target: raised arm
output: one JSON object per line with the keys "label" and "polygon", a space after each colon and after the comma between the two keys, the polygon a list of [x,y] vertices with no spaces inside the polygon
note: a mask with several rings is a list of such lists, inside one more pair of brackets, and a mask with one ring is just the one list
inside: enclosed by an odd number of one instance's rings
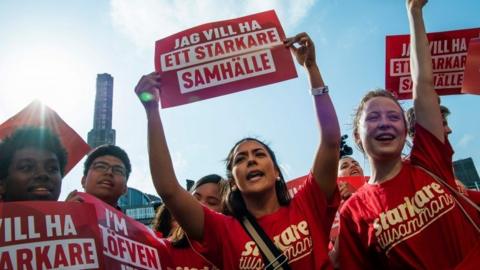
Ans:
{"label": "raised arm", "polygon": [[339,157],[340,137],[340,130],[336,113],[328,92],[324,90],[325,85],[316,62],[314,45],[309,36],[305,33],[300,33],[294,37],[286,39],[286,44],[290,49],[297,61],[307,72],[311,88],[317,90],[316,94],[312,91],[316,112],[319,127],[320,139],[319,145],[316,152],[312,168],[312,172],[317,182],[329,199],[332,196],[336,188],[337,170]]}
{"label": "raised arm", "polygon": [[161,86],[160,75],[156,73],[152,73],[142,77],[136,86],[135,91],[142,103],[146,111],[148,123],[148,148],[151,174],[156,189],[167,207],[180,225],[191,238],[197,240],[201,240],[203,235],[204,223],[204,214],[201,205],[193,196],[180,186],[176,177],[167,144],[159,111],[159,93]]}
{"label": "raised arm", "polygon": [[424,127],[441,141],[444,142],[445,139],[438,97],[434,89],[434,84],[432,62],[430,51],[423,18],[422,10],[428,0],[406,0],[406,4],[409,21],[410,31],[410,45],[411,49],[410,62],[411,73],[413,82],[413,101],[416,119],[417,123]]}

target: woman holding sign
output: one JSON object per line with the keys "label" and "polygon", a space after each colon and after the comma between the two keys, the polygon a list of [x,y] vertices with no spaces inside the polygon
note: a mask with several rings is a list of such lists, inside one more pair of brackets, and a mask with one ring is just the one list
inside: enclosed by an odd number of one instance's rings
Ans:
{"label": "woman holding sign", "polygon": [[[354,120],[354,135],[357,145],[367,155],[372,173],[369,182],[357,191],[345,204],[341,210],[338,252],[340,267],[344,269],[455,269],[468,254],[480,248],[479,214],[450,188],[456,186],[452,169],[452,149],[444,132],[438,98],[434,90],[432,64],[422,13],[426,0],[406,0],[411,34],[411,65],[413,85],[413,100],[417,122],[415,128],[416,132],[409,160],[402,160],[401,152],[405,144],[407,129],[403,110],[396,99],[388,92],[384,90],[371,91],[361,101]],[[478,258],[462,263],[472,267],[475,259],[478,268]]]}
{"label": "woman holding sign", "polygon": [[[234,145],[227,158],[227,172],[231,188],[228,201],[233,217],[216,213],[203,206],[189,193],[180,186],[176,178],[159,114],[159,92],[161,87],[160,76],[155,73],[142,77],[135,90],[141,99],[147,114],[150,167],[156,189],[175,218],[191,239],[198,241],[197,249],[209,260],[222,269],[319,269],[332,268],[327,254],[328,234],[339,200],[339,196],[336,183],[340,133],[336,114],[316,63],[314,44],[306,33],[302,33],[286,40],[285,45],[290,48],[298,63],[306,69],[312,90],[320,132],[320,143],[309,175],[305,185],[293,199],[289,198],[284,181],[274,154],[268,146],[257,140],[249,138],[242,139]],[[152,101],[141,98],[146,96],[154,97]]]}

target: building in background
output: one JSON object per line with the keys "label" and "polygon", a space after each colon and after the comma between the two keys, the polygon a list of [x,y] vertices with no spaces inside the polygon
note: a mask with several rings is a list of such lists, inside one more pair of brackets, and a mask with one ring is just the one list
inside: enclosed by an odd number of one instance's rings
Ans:
{"label": "building in background", "polygon": [[156,209],[161,203],[161,199],[157,196],[144,193],[134,188],[129,187],[127,193],[121,196],[118,201],[118,206],[122,209],[125,214],[146,225],[150,225],[153,218],[154,218]]}
{"label": "building in background", "polygon": [[[118,205],[122,210],[125,214],[142,223],[148,226],[151,225],[152,221],[155,216],[157,208],[163,203],[160,197],[153,195],[145,193],[137,189],[128,187],[127,193],[121,196],[118,201]],[[186,179],[186,186],[188,191],[195,183],[195,181]]]}
{"label": "building in background", "polygon": [[112,115],[113,93],[113,77],[109,74],[105,73],[103,74],[98,74],[97,73],[95,106],[94,110],[93,129],[88,134],[88,144],[93,148],[103,144],[115,144],[115,131],[112,127]]}
{"label": "building in background", "polygon": [[467,188],[472,189],[480,190],[480,179],[472,158],[465,158],[467,159],[463,159],[455,161],[453,163],[454,170],[456,178],[458,178]]}

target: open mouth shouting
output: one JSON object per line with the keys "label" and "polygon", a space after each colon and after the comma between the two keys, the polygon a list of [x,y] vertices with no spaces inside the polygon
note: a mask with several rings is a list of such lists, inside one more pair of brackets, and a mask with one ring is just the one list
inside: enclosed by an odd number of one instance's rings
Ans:
{"label": "open mouth shouting", "polygon": [[350,171],[350,176],[358,176],[360,175],[360,171],[356,168],[352,169]]}
{"label": "open mouth shouting", "polygon": [[262,171],[258,170],[253,170],[249,172],[248,172],[246,177],[247,179],[247,181],[254,181],[258,180],[265,175],[264,174]]}

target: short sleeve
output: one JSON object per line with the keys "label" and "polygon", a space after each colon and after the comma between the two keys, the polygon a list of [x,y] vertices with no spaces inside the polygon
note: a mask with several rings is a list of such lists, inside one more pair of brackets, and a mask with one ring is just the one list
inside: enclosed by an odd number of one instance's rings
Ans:
{"label": "short sleeve", "polygon": [[447,138],[445,138],[445,142],[443,143],[427,130],[417,123],[415,129],[416,131],[410,158],[412,165],[416,165],[421,166],[447,181],[454,186],[454,177],[452,163],[453,150]]}
{"label": "short sleeve", "polygon": [[222,252],[223,248],[223,242],[220,237],[226,232],[226,217],[223,215],[213,211],[206,207],[202,206],[204,213],[204,230],[203,237],[201,241],[192,241],[191,244],[192,248],[203,255],[210,261],[221,268],[223,264]]}
{"label": "short sleeve", "polygon": [[341,200],[339,192],[337,187],[331,199],[327,200],[326,196],[317,183],[311,171],[307,176],[305,183],[300,189],[291,202],[297,207],[303,209],[306,214],[311,214],[313,219],[316,220],[317,225],[321,225],[322,231],[325,235],[325,240],[328,242],[331,227],[337,210]]}

